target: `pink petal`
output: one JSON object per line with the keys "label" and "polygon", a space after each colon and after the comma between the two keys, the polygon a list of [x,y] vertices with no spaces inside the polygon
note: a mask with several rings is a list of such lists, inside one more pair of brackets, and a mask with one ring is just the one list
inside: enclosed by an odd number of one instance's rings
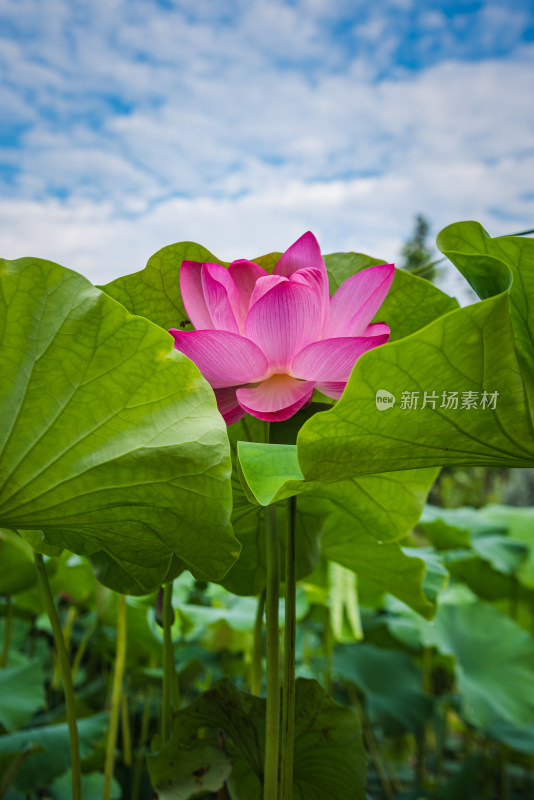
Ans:
{"label": "pink petal", "polygon": [[239,295],[239,306],[237,316],[238,323],[242,329],[253,291],[256,283],[259,279],[269,275],[266,271],[258,265],[253,262],[242,259],[232,262],[229,267],[228,271],[233,280]]}
{"label": "pink petal", "polygon": [[323,394],[335,400],[339,400],[340,399],[348,381],[334,382],[336,381],[330,381],[328,382],[321,382],[316,384],[316,389]]}
{"label": "pink petal", "polygon": [[249,309],[268,292],[276,286],[283,283],[287,283],[288,279],[284,277],[275,275],[267,275],[264,277],[259,278],[252,292],[249,304]]}
{"label": "pink petal", "polygon": [[274,375],[253,388],[243,388],[237,389],[236,395],[240,405],[247,412],[260,419],[268,421],[282,421],[289,418],[308,402],[312,395],[314,386],[313,382],[296,380],[287,375]]}
{"label": "pink petal", "polygon": [[367,351],[386,342],[389,337],[385,334],[381,336],[325,339],[311,343],[301,350],[294,358],[290,372],[292,376],[307,380],[318,381],[347,381],[353,367],[360,356]]}
{"label": "pink petal", "polygon": [[215,329],[236,333],[240,331],[233,308],[239,309],[240,301],[239,294],[234,282],[227,269],[218,264],[204,263],[201,274],[204,298]]}
{"label": "pink petal", "polygon": [[204,294],[201,275],[202,267],[201,263],[190,261],[183,261],[180,268],[179,275],[180,290],[185,309],[193,325],[197,330],[204,329],[213,329],[214,325],[204,299]]}
{"label": "pink petal", "polygon": [[[286,280],[276,285],[262,296],[249,310],[245,324],[245,335],[258,345],[267,358],[271,372],[280,373],[287,373],[294,355],[312,341],[317,339],[321,331],[321,309],[317,302],[315,292],[308,286]],[[258,283],[268,280],[263,277]]]}
{"label": "pink petal", "polygon": [[320,336],[322,333],[327,321],[330,299],[328,287],[328,280],[325,272],[315,268],[306,268],[290,274],[289,280],[293,282],[309,286],[316,295],[316,301],[321,310],[321,319]]}
{"label": "pink petal", "polygon": [[227,426],[232,424],[245,416],[246,412],[239,404],[236,397],[236,387],[229,387],[214,390],[218,408],[225,421]]}
{"label": "pink petal", "polygon": [[366,327],[362,335],[366,337],[373,336],[390,335],[390,330],[389,326],[385,323],[372,323]]}
{"label": "pink petal", "polygon": [[187,331],[172,329],[168,332],[175,338],[175,348],[184,354],[194,362],[213,388],[220,388],[261,381],[269,375],[267,360],[259,348],[251,341],[235,333],[215,330]]}
{"label": "pink petal", "polygon": [[277,263],[274,270],[274,274],[281,275],[288,277],[295,271],[306,268],[316,268],[326,273],[326,269],[324,263],[317,240],[311,232],[307,232],[285,251]]}
{"label": "pink petal", "polygon": [[361,336],[382,303],[391,285],[394,275],[394,266],[390,264],[373,266],[363,270],[350,278],[341,285],[330,301],[329,318],[324,337],[351,336]]}

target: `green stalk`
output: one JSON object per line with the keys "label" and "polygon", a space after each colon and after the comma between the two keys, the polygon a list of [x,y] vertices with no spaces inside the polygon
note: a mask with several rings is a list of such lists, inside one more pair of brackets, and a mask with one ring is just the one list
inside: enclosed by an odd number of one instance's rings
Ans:
{"label": "green stalk", "polygon": [[[67,651],[70,649],[72,630],[74,623],[78,613],[76,607],[70,606],[67,612],[64,625],[63,624],[62,633]],[[57,661],[55,667],[51,683],[51,688],[55,691],[59,691],[61,687],[61,666],[59,661]],[[71,665],[71,674],[74,682],[74,667]]]}
{"label": "green stalk", "polygon": [[81,771],[74,691],[68,654],[63,637],[60,622],[54,603],[42,555],[34,552],[34,558],[37,570],[40,587],[43,595],[46,611],[50,621],[54,637],[57,652],[61,664],[69,733],[72,779],[72,800],[82,800],[81,783]]}
{"label": "green stalk", "polygon": [[177,712],[179,705],[179,689],[175,667],[172,637],[172,619],[173,615],[172,600],[173,584],[171,580],[164,587],[163,612],[163,692],[162,715],[162,738],[165,743],[170,737],[173,708]]}
{"label": "green stalk", "polygon": [[127,615],[126,596],[122,594],[117,594],[117,635],[111,699],[109,729],[107,738],[104,777],[103,800],[111,800],[111,795],[115,757],[115,753],[121,708],[122,687],[125,668],[127,636]]}
{"label": "green stalk", "polygon": [[11,596],[7,596],[6,601],[5,631],[4,642],[1,656],[0,657],[0,668],[3,668],[7,666],[11,637],[13,613],[13,605]]}
{"label": "green stalk", "polygon": [[287,521],[285,559],[285,627],[284,650],[284,674],[282,708],[281,769],[281,800],[292,800],[293,775],[294,737],[295,697],[295,655],[296,633],[296,583],[295,560],[296,504],[296,497],[290,497],[287,502]]}
{"label": "green stalk", "polygon": [[265,605],[265,590],[263,590],[258,599],[257,611],[254,628],[253,641],[253,645],[250,687],[251,685],[251,693],[257,696],[261,695],[262,673],[262,646],[263,620]]}
{"label": "green stalk", "polygon": [[121,700],[121,726],[123,746],[123,761],[126,766],[132,766],[132,747],[130,723],[129,715],[128,700],[127,694],[123,693]]}
{"label": "green stalk", "polygon": [[[133,775],[131,794],[130,800],[139,800],[140,789],[147,742],[150,724],[151,708],[152,695],[153,689],[149,686],[145,697],[141,722],[141,729],[139,738],[139,742],[136,754]],[[151,657],[151,662],[150,667],[154,666]]]}
{"label": "green stalk", "polygon": [[267,690],[266,701],[266,731],[264,773],[264,789],[263,800],[278,800],[278,772],[280,725],[280,686],[279,663],[279,625],[278,616],[280,571],[276,511],[276,504],[265,507],[266,555],[266,683]]}
{"label": "green stalk", "polygon": [[72,675],[73,683],[77,682],[76,681],[77,672],[80,666],[89,641],[97,627],[97,623],[93,622],[86,630],[75,655],[72,666]]}

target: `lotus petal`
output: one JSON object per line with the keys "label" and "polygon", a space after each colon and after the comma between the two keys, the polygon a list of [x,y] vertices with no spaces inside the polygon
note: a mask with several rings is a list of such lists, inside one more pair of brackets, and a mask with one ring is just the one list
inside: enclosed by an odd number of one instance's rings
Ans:
{"label": "lotus petal", "polygon": [[324,338],[357,336],[361,336],[381,305],[391,285],[394,275],[394,266],[390,264],[370,267],[361,271],[344,282],[335,293],[330,302],[329,317]]}
{"label": "lotus petal", "polygon": [[277,374],[251,388],[241,388],[237,389],[236,395],[240,405],[247,412],[260,419],[268,421],[282,421],[288,419],[310,400],[313,392],[314,382],[298,380],[287,375]]}
{"label": "lotus petal", "polygon": [[269,376],[268,364],[265,356],[255,343],[237,334],[219,330],[185,331],[172,329],[168,332],[175,338],[175,348],[192,360],[197,366],[213,388],[229,387],[263,380]]}
{"label": "lotus petal", "polygon": [[367,337],[337,338],[320,340],[309,344],[295,356],[291,369],[291,375],[298,378],[315,381],[347,381],[356,362],[362,354],[379,345],[387,342],[388,334]]}

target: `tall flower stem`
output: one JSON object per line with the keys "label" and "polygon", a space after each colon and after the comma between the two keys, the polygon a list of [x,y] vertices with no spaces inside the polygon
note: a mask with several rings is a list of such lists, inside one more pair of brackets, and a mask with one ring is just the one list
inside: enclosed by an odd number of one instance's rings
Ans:
{"label": "tall flower stem", "polygon": [[81,783],[81,771],[74,691],[69,658],[63,637],[59,618],[55,606],[42,555],[34,552],[34,558],[37,570],[39,582],[44,601],[47,614],[49,618],[53,633],[56,647],[62,670],[70,744],[70,748],[72,779],[72,800],[82,800]]}
{"label": "tall flower stem", "polygon": [[177,711],[179,706],[179,687],[175,667],[172,637],[173,610],[172,603],[173,582],[169,581],[164,587],[163,610],[163,696],[162,719],[162,738],[165,743],[170,738],[172,717],[172,710]]}
{"label": "tall flower stem", "polygon": [[259,696],[261,692],[262,674],[262,658],[263,620],[265,605],[265,590],[263,590],[258,599],[257,609],[253,635],[253,646],[251,672],[250,689],[252,694]]}
{"label": "tall flower stem", "polygon": [[278,770],[280,727],[280,686],[279,663],[279,625],[278,616],[280,571],[276,509],[276,504],[265,507],[266,559],[266,680],[267,691],[266,702],[266,731],[264,773],[264,787],[263,800],[278,800]]}
{"label": "tall flower stem", "polygon": [[104,776],[103,800],[110,800],[111,796],[115,757],[115,753],[118,731],[121,708],[122,687],[125,668],[127,637],[127,615],[126,596],[122,594],[117,594],[117,635],[110,710],[110,718],[106,749]]}
{"label": "tall flower stem", "polygon": [[292,800],[293,775],[294,733],[295,701],[295,656],[296,634],[296,583],[295,560],[296,497],[290,497],[287,502],[287,522],[285,556],[285,627],[284,650],[284,672],[282,706],[281,763],[281,800]]}
{"label": "tall flower stem", "polygon": [[12,627],[13,613],[13,606],[11,597],[9,595],[6,599],[5,627],[4,636],[4,643],[1,655],[0,656],[0,668],[6,667],[8,661]]}

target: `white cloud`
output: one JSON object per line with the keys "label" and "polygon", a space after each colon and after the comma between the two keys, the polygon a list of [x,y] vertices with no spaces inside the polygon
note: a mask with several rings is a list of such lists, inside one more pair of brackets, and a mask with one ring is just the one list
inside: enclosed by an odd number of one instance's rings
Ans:
{"label": "white cloud", "polygon": [[[89,6],[49,0],[46,15],[35,0],[2,3],[26,31],[5,44],[7,78],[3,88],[3,106],[12,122],[29,125],[18,147],[6,147],[4,162],[19,170],[1,203],[0,243],[6,256],[40,255],[80,270],[96,283],[142,268],[150,254],[165,244],[183,239],[199,240],[224,260],[285,248],[305,230],[312,228],[327,251],[356,249],[393,260],[411,228],[413,215],[421,211],[432,221],[435,231],[456,219],[477,218],[495,235],[533,226],[534,204],[530,180],[534,158],[534,111],[529,101],[534,47],[517,45],[506,59],[462,60],[456,57],[466,42],[456,41],[449,57],[415,70],[394,62],[402,37],[389,18],[364,4],[339,3],[335,11],[348,25],[345,39],[329,38],[328,27],[336,21],[332,5],[319,0],[284,3],[241,2],[214,21],[213,3],[181,4],[169,12],[148,3],[122,0]],[[441,34],[443,41],[454,36],[454,26],[441,15],[425,13],[418,18],[421,53]],[[500,23],[494,4],[477,23],[490,39]],[[522,28],[519,11],[507,27],[509,44]],[[396,4],[395,14],[406,14],[405,4]],[[356,5],[359,13],[351,20],[349,12]]]}

